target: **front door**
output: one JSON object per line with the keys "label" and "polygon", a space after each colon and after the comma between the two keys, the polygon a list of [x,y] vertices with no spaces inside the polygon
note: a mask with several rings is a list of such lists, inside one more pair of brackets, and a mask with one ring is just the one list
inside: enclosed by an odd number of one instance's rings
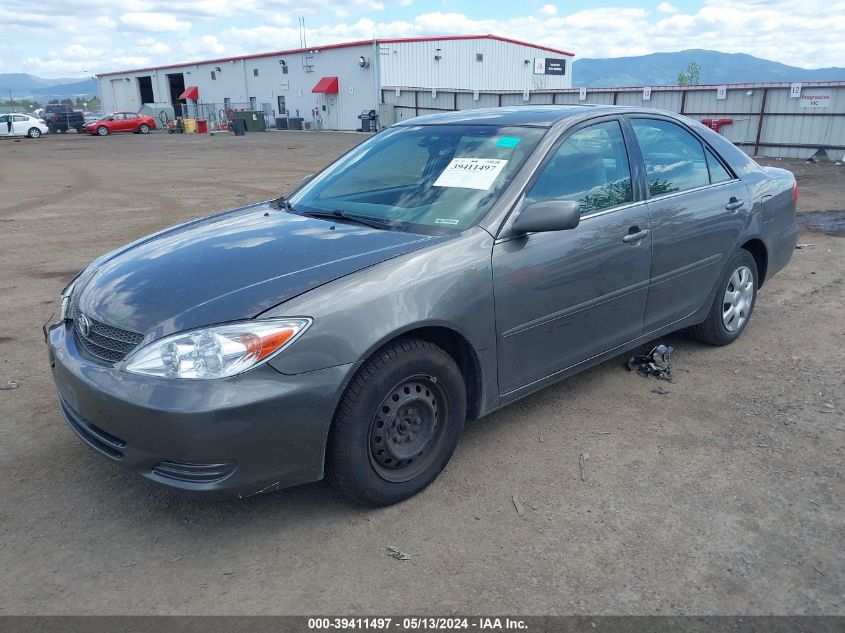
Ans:
{"label": "front door", "polygon": [[652,276],[644,322],[645,333],[671,324],[695,312],[705,303],[741,233],[751,206],[746,186],[731,173],[710,147],[684,127],[665,118],[631,118],[631,124],[645,163],[650,195],[649,205],[652,219]]}
{"label": "front door", "polygon": [[12,114],[5,114],[0,116],[0,136],[11,136],[12,132]]}
{"label": "front door", "polygon": [[518,390],[638,337],[642,330],[651,263],[650,215],[646,201],[634,201],[630,165],[620,122],[614,118],[576,128],[554,149],[528,187],[524,204],[551,199],[578,200],[583,214],[579,226],[571,230],[509,236],[497,242],[492,253],[498,349],[500,391],[506,401],[519,395]]}

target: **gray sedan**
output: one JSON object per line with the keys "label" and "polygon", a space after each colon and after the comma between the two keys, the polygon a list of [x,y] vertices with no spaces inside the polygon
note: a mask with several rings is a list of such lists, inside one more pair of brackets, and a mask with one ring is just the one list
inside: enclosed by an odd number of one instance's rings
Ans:
{"label": "gray sedan", "polygon": [[796,243],[796,184],[791,172],[760,166],[718,134],[689,119],[657,110],[575,106],[506,108],[437,114],[403,122],[366,140],[284,198],[217,214],[139,240],[93,261],[63,292],[61,320],[45,329],[61,409],[71,429],[97,452],[155,483],[193,494],[241,497],[328,477],[339,490],[359,502],[375,505],[395,504],[427,487],[449,462],[466,419],[477,419],[557,381],[664,334],[683,329],[707,344],[728,345],[748,326],[759,287],[788,263]]}

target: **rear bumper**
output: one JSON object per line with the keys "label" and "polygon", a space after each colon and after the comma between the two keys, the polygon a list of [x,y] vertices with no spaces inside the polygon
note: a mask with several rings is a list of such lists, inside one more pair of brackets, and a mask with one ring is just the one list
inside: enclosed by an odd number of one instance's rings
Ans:
{"label": "rear bumper", "polygon": [[76,435],[100,454],[153,483],[185,493],[224,498],[244,497],[322,478],[325,444],[334,410],[353,364],[292,376],[283,375],[266,365],[229,379],[205,381],[177,381],[139,376],[88,361],[79,354],[71,328],[60,322],[46,330],[51,365],[63,415]]}

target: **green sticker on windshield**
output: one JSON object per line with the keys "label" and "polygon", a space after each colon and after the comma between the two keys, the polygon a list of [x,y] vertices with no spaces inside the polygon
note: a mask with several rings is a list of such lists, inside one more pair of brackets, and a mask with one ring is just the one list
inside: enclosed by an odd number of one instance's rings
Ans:
{"label": "green sticker on windshield", "polygon": [[505,136],[499,138],[496,144],[497,147],[510,148],[514,148],[518,146],[521,141],[521,138],[515,137],[503,137]]}

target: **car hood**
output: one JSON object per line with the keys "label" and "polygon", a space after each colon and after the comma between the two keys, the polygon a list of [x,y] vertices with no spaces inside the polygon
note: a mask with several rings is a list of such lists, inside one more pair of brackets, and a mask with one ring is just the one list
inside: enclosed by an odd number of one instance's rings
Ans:
{"label": "car hood", "polygon": [[107,324],[156,338],[175,332],[212,324],[254,317],[272,307],[318,286],[372,265],[449,238],[377,229],[353,224],[306,217],[281,211],[266,202],[182,225],[142,239],[97,260],[79,279],[78,309],[90,317]]}

